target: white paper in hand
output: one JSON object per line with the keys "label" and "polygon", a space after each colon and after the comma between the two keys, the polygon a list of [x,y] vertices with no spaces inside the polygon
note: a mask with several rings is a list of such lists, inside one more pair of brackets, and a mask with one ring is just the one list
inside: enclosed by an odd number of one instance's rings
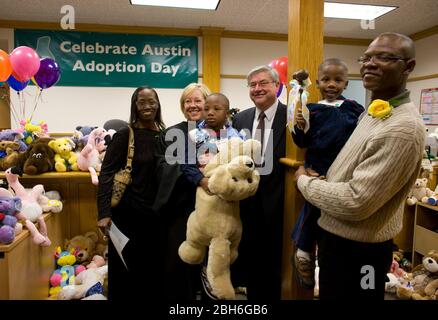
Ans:
{"label": "white paper in hand", "polygon": [[128,269],[127,265],[122,255],[122,251],[124,247],[125,247],[129,240],[116,226],[113,222],[112,222],[108,232],[110,238],[122,261],[127,269]]}

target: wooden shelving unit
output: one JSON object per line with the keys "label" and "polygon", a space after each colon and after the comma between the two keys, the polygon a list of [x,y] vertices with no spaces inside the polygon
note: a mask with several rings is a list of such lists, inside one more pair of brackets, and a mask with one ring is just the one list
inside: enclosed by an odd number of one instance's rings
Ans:
{"label": "wooden shelving unit", "polygon": [[438,206],[432,206],[427,204],[421,203],[417,203],[416,208],[415,214],[414,233],[412,255],[413,266],[420,264],[422,261],[422,256],[423,256],[433,249],[438,250]]}
{"label": "wooden shelving unit", "polygon": [[[20,181],[26,188],[30,188],[37,184],[43,184],[46,191],[55,190],[60,192],[63,202],[63,211],[55,214],[49,213],[44,216],[48,230],[49,237],[52,242],[51,247],[41,247],[33,244],[29,231],[25,230],[17,236],[13,243],[6,245],[0,245],[0,299],[25,299],[40,300],[48,298],[49,284],[49,277],[55,266],[54,253],[57,246],[63,246],[64,240],[91,230],[97,230],[97,216],[96,193],[97,189],[91,182],[90,174],[85,172],[73,172],[61,173],[52,172],[39,175],[23,175]],[[0,179],[5,179],[4,172],[0,172]]]}

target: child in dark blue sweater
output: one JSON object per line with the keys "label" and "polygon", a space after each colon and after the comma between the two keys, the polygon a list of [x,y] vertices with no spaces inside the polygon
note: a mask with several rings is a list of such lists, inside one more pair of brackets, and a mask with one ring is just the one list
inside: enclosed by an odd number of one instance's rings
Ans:
{"label": "child in dark blue sweater", "polygon": [[[297,124],[294,129],[293,138],[296,145],[301,148],[307,148],[305,156],[305,167],[314,170],[321,177],[325,176],[329,168],[356,127],[358,119],[364,108],[355,101],[345,99],[341,94],[348,84],[348,69],[345,63],[337,59],[326,59],[319,67],[317,85],[324,100],[307,105],[310,113],[310,127],[307,132],[302,131],[305,126],[305,121],[300,109],[296,118]],[[318,228],[317,221],[320,215],[320,210],[306,201],[292,233],[292,238],[297,249],[292,261],[298,281],[303,286],[307,288],[314,288],[314,277],[315,263],[314,256]]]}

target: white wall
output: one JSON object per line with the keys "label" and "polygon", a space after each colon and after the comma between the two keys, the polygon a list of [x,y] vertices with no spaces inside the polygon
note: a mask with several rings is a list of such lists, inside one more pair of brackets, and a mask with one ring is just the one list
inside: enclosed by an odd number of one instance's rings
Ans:
{"label": "white wall", "polygon": [[[417,63],[415,68],[410,77],[415,77],[438,74],[438,35],[433,35],[433,36],[422,39],[415,42],[416,50],[416,59]],[[407,87],[411,92],[411,100],[415,103],[419,109],[420,107],[421,89],[438,88],[438,78],[431,79],[418,81],[412,81],[408,82]],[[427,126],[431,129],[435,129],[437,126]]]}
{"label": "white wall", "polygon": [[324,58],[338,58],[345,62],[349,69],[349,74],[360,74],[360,66],[357,60],[364,53],[367,48],[366,46],[352,46],[346,45],[324,44]]}
{"label": "white wall", "polygon": [[417,63],[415,68],[412,74],[412,77],[422,76],[434,74],[438,74],[438,54],[437,56],[438,48],[438,34],[419,40],[415,42],[416,52],[416,57]]}

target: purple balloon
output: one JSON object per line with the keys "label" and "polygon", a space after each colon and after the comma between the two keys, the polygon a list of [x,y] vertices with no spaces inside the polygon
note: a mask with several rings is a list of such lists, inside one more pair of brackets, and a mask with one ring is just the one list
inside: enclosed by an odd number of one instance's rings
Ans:
{"label": "purple balloon", "polygon": [[23,90],[28,85],[29,81],[21,82],[16,79],[11,75],[8,79],[7,82],[11,88],[18,92]]}
{"label": "purple balloon", "polygon": [[46,89],[51,87],[59,81],[61,73],[60,68],[57,62],[50,58],[46,57],[40,60],[40,67],[38,71],[34,76],[35,81],[41,89]]}

